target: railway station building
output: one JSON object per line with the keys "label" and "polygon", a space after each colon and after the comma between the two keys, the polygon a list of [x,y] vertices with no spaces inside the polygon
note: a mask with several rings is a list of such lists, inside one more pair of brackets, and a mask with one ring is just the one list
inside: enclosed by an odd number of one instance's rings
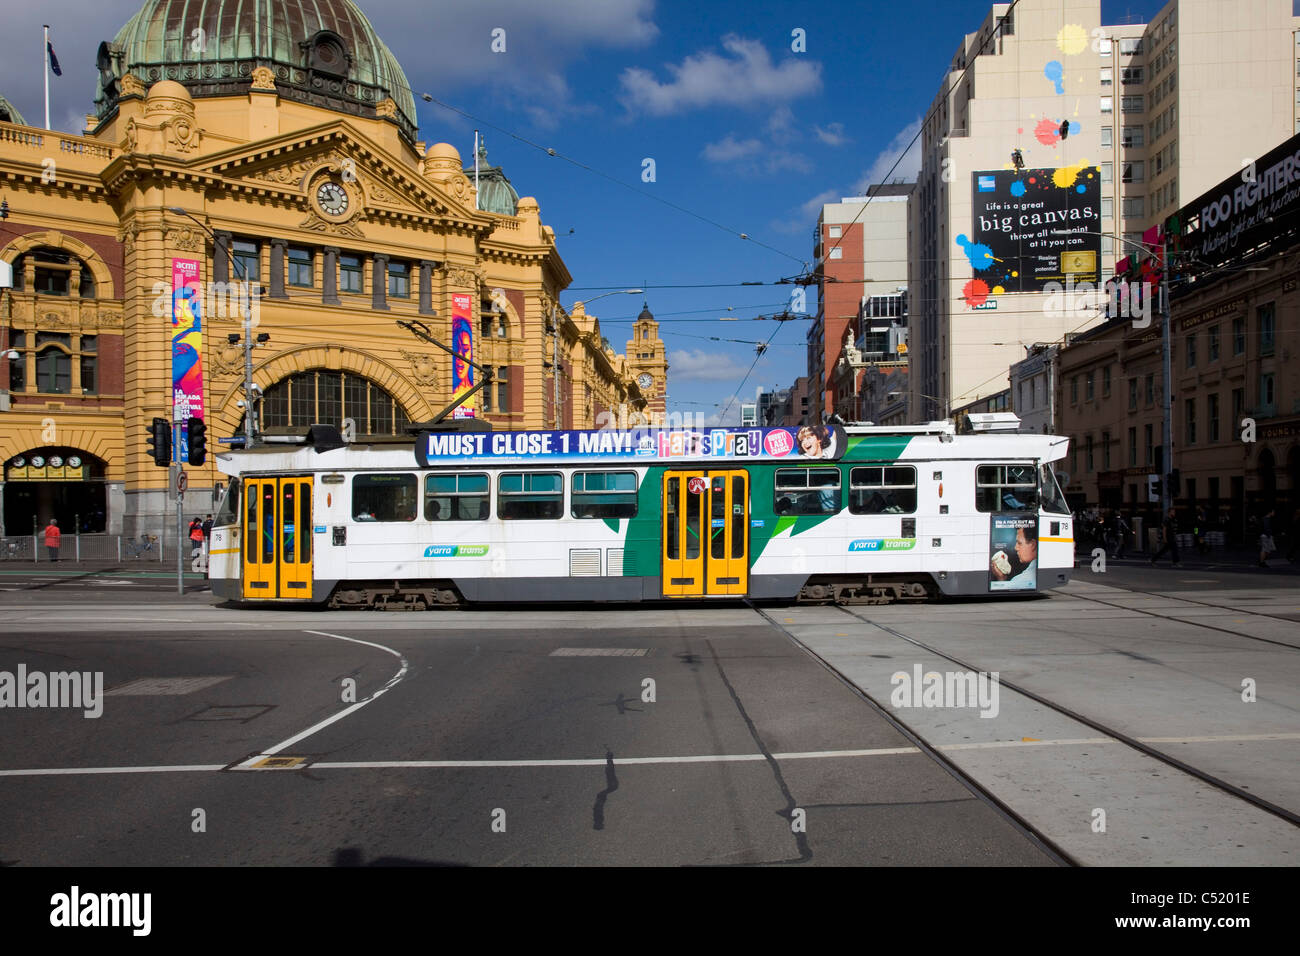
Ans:
{"label": "railway station building", "polygon": [[84,130],[77,136],[33,127],[14,104],[0,98],[0,259],[10,284],[0,290],[0,533],[23,534],[57,516],[62,527],[130,534],[168,527],[167,469],[155,466],[145,442],[150,419],[173,416],[173,290],[189,284],[199,305],[201,337],[185,356],[199,365],[202,414],[208,426],[209,461],[190,469],[186,513],[211,511],[217,442],[243,433],[245,360],[249,357],[263,428],[351,422],[356,435],[401,435],[408,424],[433,419],[466,387],[466,367],[397,324],[410,321],[493,371],[494,383],[474,396],[474,413],[499,429],[592,427],[617,408],[636,424],[665,409],[667,362],[653,315],[645,309],[623,355],[602,335],[599,320],[579,306],[566,313],[558,298],[572,280],[535,198],[518,195],[507,176],[480,151],[476,189],[473,150],[420,139],[414,98],[402,67],[351,0],[321,0],[306,6],[286,0],[226,0],[198,5],[175,0],[148,0],[113,39],[72,55],[96,58],[99,78]]}

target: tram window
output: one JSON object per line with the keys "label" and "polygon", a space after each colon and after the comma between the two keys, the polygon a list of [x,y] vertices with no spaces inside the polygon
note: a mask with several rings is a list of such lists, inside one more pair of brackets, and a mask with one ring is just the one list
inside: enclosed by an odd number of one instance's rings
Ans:
{"label": "tram window", "polygon": [[354,477],[352,487],[352,515],[356,522],[391,522],[414,521],[417,514],[418,488],[416,476],[412,474],[362,474]]}
{"label": "tram window", "polygon": [[489,517],[489,482],[487,473],[427,474],[425,481],[425,519],[432,521],[452,521],[485,520]]}
{"label": "tram window", "polygon": [[233,525],[237,522],[240,509],[240,483],[238,477],[232,477],[228,486],[221,497],[214,519],[214,525],[219,526]]}
{"label": "tram window", "polygon": [[850,474],[849,511],[854,514],[915,514],[917,500],[916,469],[910,466],[852,467]]}
{"label": "tram window", "polygon": [[732,558],[744,558],[745,548],[747,526],[747,496],[745,475],[737,475],[732,477],[732,495],[731,499],[732,513]]}
{"label": "tram window", "polygon": [[258,563],[258,502],[258,498],[255,492],[258,485],[254,484],[252,488],[253,493],[249,494],[246,499],[247,511],[245,532],[246,552],[246,561],[250,564]]}
{"label": "tram window", "polygon": [[812,468],[808,469],[778,469],[775,476],[774,506],[777,515],[837,514],[841,507],[841,478],[839,468]]}
{"label": "tram window", "polygon": [[572,477],[571,515],[575,518],[590,519],[605,519],[634,518],[637,514],[637,477],[634,471],[620,472],[576,472]]}
{"label": "tram window", "polygon": [[538,473],[519,472],[501,474],[498,479],[498,516],[502,519],[538,520],[559,519],[563,513],[563,477],[558,473]]}
{"label": "tram window", "polygon": [[992,512],[1036,510],[1038,506],[1038,476],[1034,465],[999,464],[977,466],[976,507],[979,512]]}
{"label": "tram window", "polygon": [[678,511],[679,487],[680,479],[674,477],[667,480],[664,498],[665,508],[665,530],[664,537],[666,548],[666,559],[676,560],[680,558],[679,536],[680,532]]}
{"label": "tram window", "polygon": [[1049,512],[1066,515],[1070,514],[1070,509],[1049,464],[1041,464],[1039,470],[1042,508]]}

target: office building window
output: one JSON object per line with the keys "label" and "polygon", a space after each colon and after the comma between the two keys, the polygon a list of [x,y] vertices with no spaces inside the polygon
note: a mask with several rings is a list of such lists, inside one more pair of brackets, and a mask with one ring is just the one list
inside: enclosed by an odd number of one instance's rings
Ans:
{"label": "office building window", "polygon": [[1232,322],[1233,348],[1233,357],[1245,354],[1246,340],[1246,326],[1244,318],[1234,318]]}
{"label": "office building window", "polygon": [[388,293],[389,297],[410,298],[410,269],[409,264],[402,262],[394,262],[390,261],[388,267]]}
{"label": "office building window", "polygon": [[1086,467],[1089,474],[1095,470],[1094,451],[1094,441],[1093,437],[1090,433],[1086,439]]}
{"label": "office building window", "polygon": [[1095,388],[1094,384],[1095,378],[1095,371],[1090,370],[1086,373],[1085,380],[1085,400],[1090,401],[1094,399],[1095,393]]}
{"label": "office building window", "polygon": [[1218,394],[1212,394],[1207,396],[1207,428],[1208,442],[1213,443],[1218,442],[1220,433],[1219,424],[1219,398]]}
{"label": "office building window", "polygon": [[1188,335],[1186,342],[1186,364],[1187,368],[1194,368],[1197,363],[1197,349],[1196,345],[1197,339],[1197,334],[1193,332]]}
{"label": "office building window", "polygon": [[1123,198],[1121,214],[1123,218],[1139,218],[1145,216],[1145,206],[1144,197],[1139,196],[1128,198]]}
{"label": "office building window", "polygon": [[1265,373],[1260,376],[1260,403],[1262,407],[1259,414],[1271,416],[1274,412],[1273,408],[1275,400],[1274,373]]}
{"label": "office building window", "polygon": [[1143,82],[1144,76],[1144,72],[1142,67],[1123,67],[1121,70],[1121,84],[1135,84]]}
{"label": "office building window", "polygon": [[1113,112],[1113,104],[1112,97],[1108,96],[1102,96],[1100,99],[1100,104],[1099,106],[1100,112],[1105,114]]}
{"label": "office building window", "polygon": [[1213,362],[1219,360],[1220,342],[1220,326],[1214,325],[1208,331],[1208,361]]}
{"label": "office building window", "polygon": [[1142,161],[1125,162],[1122,167],[1122,181],[1128,183],[1143,182],[1145,178],[1145,163]]}
{"label": "office building window", "polygon": [[829,258],[833,260],[843,259],[843,248],[838,246],[830,250]]}
{"label": "office building window", "polygon": [[1102,148],[1113,148],[1113,127],[1107,126],[1100,129],[1101,140],[1100,144]]}
{"label": "office building window", "polygon": [[1113,67],[1105,67],[1100,69],[1100,83],[1102,87],[1109,87],[1113,85]]}
{"label": "office building window", "polygon": [[828,227],[828,234],[829,238],[840,238],[842,235],[842,227],[838,225]]}
{"label": "office building window", "polygon": [[1137,431],[1136,427],[1128,427],[1128,465],[1135,468],[1138,464]]}
{"label": "office building window", "polygon": [[1270,302],[1257,308],[1257,317],[1259,326],[1260,344],[1259,356],[1270,356],[1274,354],[1275,344],[1275,304]]}
{"label": "office building window", "polygon": [[1129,380],[1129,391],[1128,406],[1129,410],[1136,410],[1138,403],[1138,381],[1136,377],[1131,377]]}
{"label": "office building window", "polygon": [[229,245],[229,249],[234,265],[235,274],[232,278],[253,282],[260,278],[260,264],[259,245],[254,242],[239,240],[232,240]]}
{"label": "office building window", "polygon": [[1154,403],[1155,398],[1154,379],[1154,373],[1145,376],[1145,404],[1149,406]]}
{"label": "office building window", "polygon": [[1142,53],[1142,37],[1134,38],[1121,38],[1119,41],[1119,52],[1123,55],[1136,55]]}
{"label": "office building window", "polygon": [[1103,431],[1101,440],[1102,446],[1102,464],[1103,470],[1109,471],[1111,467],[1111,435],[1109,431]]}
{"label": "office building window", "polygon": [[1130,126],[1125,124],[1122,129],[1122,145],[1127,148],[1134,147],[1143,147],[1145,138],[1143,126],[1139,125]]}
{"label": "office building window", "polygon": [[1144,111],[1145,105],[1145,97],[1140,95],[1126,95],[1121,98],[1121,111],[1124,113],[1140,113]]}
{"label": "office building window", "polygon": [[1109,162],[1103,162],[1099,164],[1100,174],[1100,179],[1102,183],[1109,183],[1113,181],[1113,163]]}
{"label": "office building window", "polygon": [[1113,198],[1106,197],[1101,199],[1101,218],[1109,222],[1113,217]]}
{"label": "office building window", "polygon": [[1185,421],[1186,443],[1191,445],[1196,443],[1196,403],[1194,399],[1185,400]]}
{"label": "office building window", "polygon": [[1103,397],[1109,397],[1111,390],[1112,371],[1110,365],[1103,367],[1103,374],[1102,393]]}
{"label": "office building window", "polygon": [[1071,404],[1078,404],[1078,375],[1071,377],[1070,396],[1071,394]]}

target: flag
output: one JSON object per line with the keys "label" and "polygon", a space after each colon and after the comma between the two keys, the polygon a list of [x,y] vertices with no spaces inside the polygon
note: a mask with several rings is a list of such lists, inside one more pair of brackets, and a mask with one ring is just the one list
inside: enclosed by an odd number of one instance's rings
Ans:
{"label": "flag", "polygon": [[50,66],[53,72],[57,76],[61,76],[62,72],[51,43],[47,40],[47,48]]}

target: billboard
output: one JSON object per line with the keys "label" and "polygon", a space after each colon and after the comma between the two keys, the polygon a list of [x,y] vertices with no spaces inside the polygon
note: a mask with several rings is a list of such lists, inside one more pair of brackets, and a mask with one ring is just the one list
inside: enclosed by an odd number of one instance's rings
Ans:
{"label": "billboard", "polygon": [[172,310],[171,317],[173,421],[178,424],[174,438],[176,461],[188,463],[185,420],[191,417],[204,418],[202,360],[202,312],[200,264],[197,260],[172,259]]}
{"label": "billboard", "polygon": [[[469,362],[473,360],[473,343],[471,319],[471,295],[462,293],[452,294],[452,343],[455,354],[452,359],[452,398],[458,398],[474,386],[474,371]],[[454,418],[475,418],[476,396],[470,398],[456,408],[453,413]]]}
{"label": "billboard", "polygon": [[972,173],[972,236],[959,235],[956,240],[965,253],[976,276],[967,290],[967,302],[973,306],[984,306],[988,296],[1009,292],[1039,292],[1050,282],[1096,283],[1099,279],[1101,203],[1100,176],[1097,168],[1083,165],[1053,169],[996,170]]}
{"label": "billboard", "polygon": [[789,459],[793,463],[815,460],[837,461],[845,453],[847,437],[842,427],[837,425],[802,426],[795,428],[744,428],[724,427],[695,430],[592,430],[480,432],[423,432],[415,444],[416,460],[421,467],[466,461],[523,462],[572,462],[622,460],[632,464],[704,460],[721,462]]}
{"label": "billboard", "polygon": [[1185,274],[1195,273],[1206,267],[1217,267],[1229,262],[1256,246],[1293,229],[1300,213],[1300,134],[1291,138],[1182,208],[1167,222],[1170,248],[1181,253],[1179,271]]}

